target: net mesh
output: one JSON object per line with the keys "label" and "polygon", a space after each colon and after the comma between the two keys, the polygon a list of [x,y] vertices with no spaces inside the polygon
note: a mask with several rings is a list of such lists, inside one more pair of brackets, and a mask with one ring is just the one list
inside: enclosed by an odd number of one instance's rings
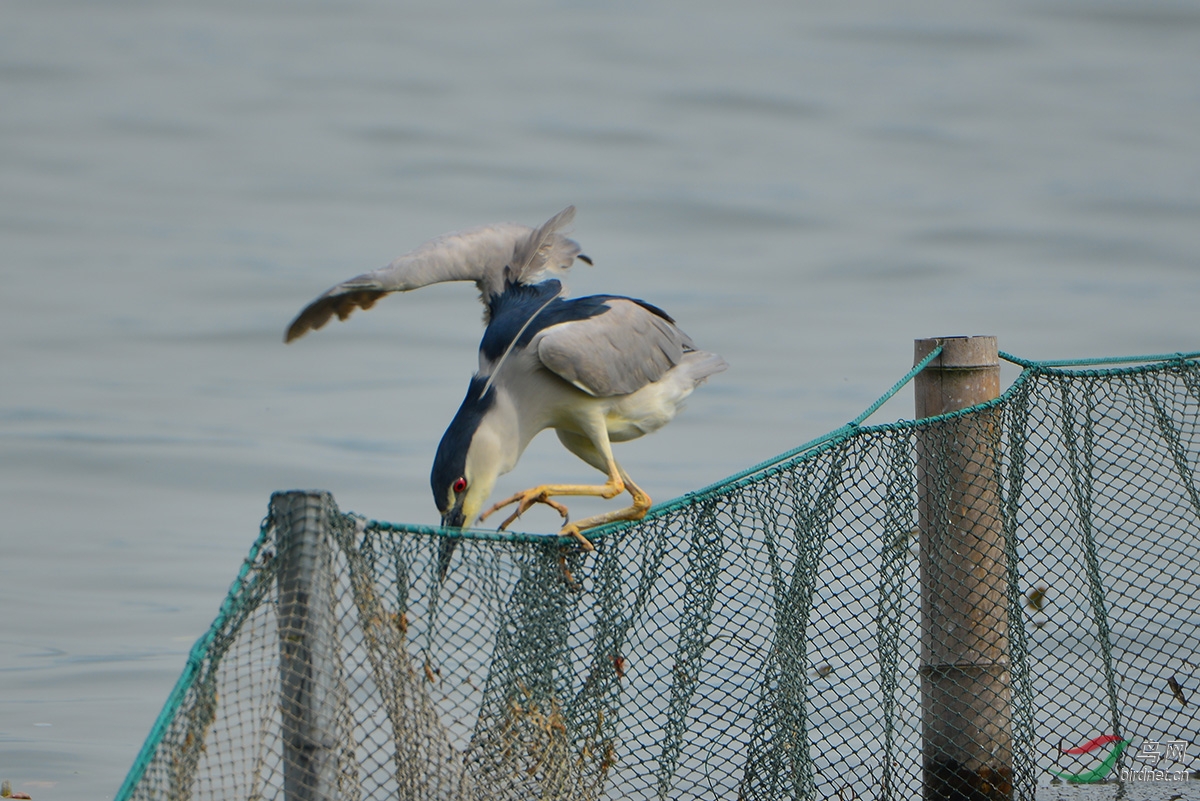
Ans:
{"label": "net mesh", "polygon": [[550,537],[464,535],[444,583],[437,578],[439,530],[375,522],[339,512],[327,493],[277,493],[262,530],[212,629],[200,642],[119,797],[123,799],[868,799],[1049,797],[1058,773],[1080,782],[1153,766],[1186,781],[1200,700],[1200,364],[1183,358],[1130,368],[1069,371],[1031,364],[998,401],[932,420],[853,428],[818,445],[655,509],[644,521],[605,530],[590,555]]}

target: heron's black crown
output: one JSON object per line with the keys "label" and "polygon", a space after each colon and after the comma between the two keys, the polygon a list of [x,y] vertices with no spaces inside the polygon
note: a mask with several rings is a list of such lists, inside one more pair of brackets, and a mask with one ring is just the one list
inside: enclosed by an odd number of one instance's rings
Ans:
{"label": "heron's black crown", "polygon": [[447,512],[448,490],[457,479],[464,476],[466,459],[471,441],[483,418],[494,402],[494,395],[490,391],[484,396],[483,391],[487,381],[487,377],[475,376],[470,382],[466,396],[454,418],[444,434],[438,447],[431,474],[431,485],[437,507],[443,514]]}

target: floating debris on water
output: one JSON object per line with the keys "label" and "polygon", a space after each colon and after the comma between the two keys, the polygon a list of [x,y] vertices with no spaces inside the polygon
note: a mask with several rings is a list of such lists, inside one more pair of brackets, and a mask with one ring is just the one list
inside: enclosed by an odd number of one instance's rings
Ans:
{"label": "floating debris on water", "polygon": [[32,799],[31,795],[20,791],[14,792],[11,788],[11,782],[8,780],[4,780],[0,785],[0,797],[16,799]]}

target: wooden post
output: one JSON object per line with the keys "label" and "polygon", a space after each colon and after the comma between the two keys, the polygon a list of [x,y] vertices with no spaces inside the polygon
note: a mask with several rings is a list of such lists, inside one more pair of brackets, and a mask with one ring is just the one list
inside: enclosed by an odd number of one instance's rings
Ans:
{"label": "wooden post", "polygon": [[330,580],[331,547],[327,511],[335,508],[330,493],[321,491],[275,492],[271,498],[270,514],[275,526],[278,567],[278,625],[280,649],[280,702],[282,722],[284,800],[289,801],[333,801],[339,797],[337,790],[336,664],[333,645],[334,627]]}
{"label": "wooden post", "polygon": [[[988,410],[937,423],[919,430],[917,467],[921,573],[923,757],[926,801],[993,801],[1012,798],[1011,684],[1008,639],[1007,566],[997,473],[1000,432],[999,411]],[[915,358],[918,362],[940,344],[944,351],[915,378],[916,418],[933,417],[991,400],[999,396],[1000,370],[996,337],[981,336],[916,340]]]}

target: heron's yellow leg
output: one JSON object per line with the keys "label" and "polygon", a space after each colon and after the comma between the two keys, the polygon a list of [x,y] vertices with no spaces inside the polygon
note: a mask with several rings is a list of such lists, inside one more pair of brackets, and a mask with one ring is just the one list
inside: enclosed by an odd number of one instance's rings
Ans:
{"label": "heron's yellow leg", "polygon": [[[518,508],[500,524],[499,529],[503,530],[536,503],[543,503],[556,509],[566,521],[569,512],[565,506],[552,500],[552,496],[574,495],[579,496],[594,496],[609,499],[617,496],[626,489],[626,483],[621,477],[619,468],[614,464],[610,472],[609,479],[604,485],[553,484],[541,485],[518,493],[494,505],[480,516],[480,522],[500,509],[515,503]],[[590,543],[585,549],[591,550]]]}
{"label": "heron's yellow leg", "polygon": [[594,550],[592,544],[582,535],[581,531],[608,523],[624,520],[640,520],[645,516],[651,505],[650,497],[621,471],[624,485],[632,497],[632,505],[624,509],[595,515],[576,522],[566,524],[559,532],[560,536],[570,536],[576,539],[584,550],[589,551]]}

